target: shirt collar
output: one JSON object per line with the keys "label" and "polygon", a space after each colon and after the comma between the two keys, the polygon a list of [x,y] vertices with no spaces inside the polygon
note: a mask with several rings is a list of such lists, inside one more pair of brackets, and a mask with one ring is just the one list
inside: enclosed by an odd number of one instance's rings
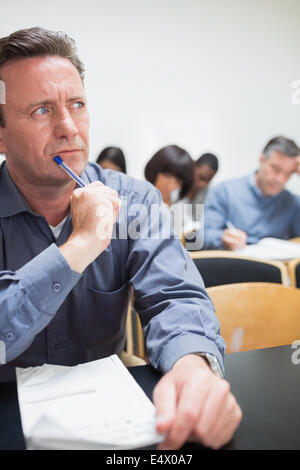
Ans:
{"label": "shirt collar", "polygon": [[257,196],[261,198],[265,198],[265,197],[262,192],[258,186],[256,182],[256,171],[252,173],[251,173],[248,178],[248,182],[251,189],[256,195]]}
{"label": "shirt collar", "polygon": [[[9,217],[24,212],[28,212],[35,216],[41,216],[33,212],[26,202],[18,188],[12,180],[8,171],[7,165],[5,161],[0,165],[0,217]],[[86,184],[90,183],[88,176],[85,170],[81,176],[81,177]]]}
{"label": "shirt collar", "polygon": [[0,167],[0,217],[9,217],[25,211],[33,213],[10,176],[7,167],[5,160]]}

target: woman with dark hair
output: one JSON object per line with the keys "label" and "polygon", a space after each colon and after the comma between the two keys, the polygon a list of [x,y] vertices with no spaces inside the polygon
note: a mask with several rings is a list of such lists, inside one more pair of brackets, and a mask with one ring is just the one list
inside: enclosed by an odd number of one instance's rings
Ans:
{"label": "woman with dark hair", "polygon": [[126,174],[126,163],[124,154],[122,150],[118,147],[110,146],[102,150],[97,159],[96,163],[100,164],[102,168],[106,169],[110,169],[122,172]]}
{"label": "woman with dark hair", "polygon": [[171,194],[174,190],[178,189],[180,193],[180,198],[184,197],[187,193],[192,185],[193,181],[193,162],[189,154],[183,149],[176,145],[169,145],[156,152],[146,165],[144,173],[146,179],[152,183],[161,193],[163,200],[167,205],[171,205]]}

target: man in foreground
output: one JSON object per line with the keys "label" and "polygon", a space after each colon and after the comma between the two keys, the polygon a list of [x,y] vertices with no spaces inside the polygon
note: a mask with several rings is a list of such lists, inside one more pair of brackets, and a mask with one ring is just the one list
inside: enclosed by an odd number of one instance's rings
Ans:
{"label": "man in foreground", "polygon": [[[168,239],[157,236],[162,224],[159,218],[164,209],[158,192],[148,183],[138,181],[88,162],[88,140],[89,120],[83,84],[83,67],[75,52],[73,41],[62,33],[54,33],[38,28],[20,31],[0,40],[0,77],[5,83],[6,99],[0,110],[0,151],[7,157],[0,170],[0,339],[6,345],[6,364],[0,367],[0,378],[7,379],[15,366],[24,367],[50,363],[70,366],[121,352],[125,342],[125,324],[130,285],[134,289],[136,309],[139,313],[145,334],[147,353],[150,363],[165,374],[155,389],[154,400],[157,410],[157,430],[167,435],[159,447],[163,449],[177,449],[189,438],[215,448],[220,447],[230,440],[241,419],[241,411],[229,388],[229,384],[212,370],[221,371],[223,367],[224,342],[220,336],[219,325],[201,279],[191,260],[172,234]],[[52,160],[58,154],[88,185],[83,189],[75,189],[75,183]],[[134,210],[139,207],[138,224]],[[124,206],[126,218],[120,217]],[[128,232],[124,237],[124,223]]]}

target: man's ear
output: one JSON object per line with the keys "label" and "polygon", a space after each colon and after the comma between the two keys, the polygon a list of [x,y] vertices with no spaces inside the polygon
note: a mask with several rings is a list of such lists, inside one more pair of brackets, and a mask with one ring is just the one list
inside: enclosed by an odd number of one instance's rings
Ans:
{"label": "man's ear", "polygon": [[261,154],[259,158],[259,161],[260,165],[265,161],[265,157],[264,154]]}

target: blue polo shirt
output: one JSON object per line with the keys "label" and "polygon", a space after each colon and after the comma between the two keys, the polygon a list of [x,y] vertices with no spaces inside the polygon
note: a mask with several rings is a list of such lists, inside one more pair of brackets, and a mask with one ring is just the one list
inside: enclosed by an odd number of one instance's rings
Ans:
{"label": "blue polo shirt", "polygon": [[225,224],[229,221],[238,229],[242,230],[247,233],[247,244],[253,244],[266,237],[273,237],[283,239],[287,239],[300,236],[300,197],[285,189],[275,196],[264,196],[256,183],[255,172],[245,177],[228,180],[217,185],[209,191],[205,204],[204,221],[204,249],[224,249],[222,242],[223,231],[227,228]]}
{"label": "blue polo shirt", "polygon": [[120,354],[124,346],[127,308],[132,288],[134,293],[135,307],[140,316],[144,331],[148,357],[153,366],[164,372],[168,371],[179,357],[189,353],[200,352],[213,354],[223,368],[224,342],[220,335],[219,324],[212,304],[204,288],[202,279],[186,251],[172,233],[169,237],[163,235],[167,218],[160,194],[150,183],[131,178],[121,173],[103,169],[98,165],[89,163],[81,176],[86,183],[99,180],[117,191],[122,201],[122,209],[115,225],[114,235],[108,248],[80,274],[72,270],[57,248],[66,242],[73,230],[71,215],[67,216],[57,240],[45,219],[30,209],[10,177],[5,161],[0,168],[0,341],[5,350],[5,364],[0,366],[0,379],[8,378],[14,366],[25,367],[50,363],[70,366],[108,356],[115,353]]}

